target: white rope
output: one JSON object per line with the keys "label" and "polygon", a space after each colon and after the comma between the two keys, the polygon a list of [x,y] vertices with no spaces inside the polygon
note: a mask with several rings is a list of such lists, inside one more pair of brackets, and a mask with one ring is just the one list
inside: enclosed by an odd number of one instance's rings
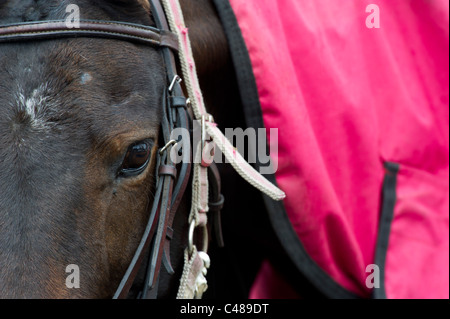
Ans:
{"label": "white rope", "polygon": [[[200,87],[189,37],[188,30],[185,25],[183,14],[178,0],[162,0],[162,1],[171,30],[177,34],[179,41],[179,55],[182,72],[188,95],[191,100],[192,109],[197,120],[201,120],[202,116],[208,115],[205,107],[202,93]],[[208,132],[213,138],[216,145],[220,148],[227,159],[233,167],[239,174],[243,178],[253,186],[270,197],[275,200],[281,200],[285,198],[285,193],[278,188],[256,171],[238,154],[232,151],[234,148],[226,138],[221,131],[215,128],[208,122],[207,125]]]}
{"label": "white rope", "polygon": [[172,32],[176,33],[178,37],[180,50],[179,51],[180,64],[183,76],[183,80],[187,90],[188,95],[191,101],[192,108],[196,119],[200,120],[202,116],[207,114],[202,93],[200,87],[195,63],[192,50],[191,43],[189,37],[188,30],[186,26],[180,5],[178,0],[162,0],[168,22]]}
{"label": "white rope", "polygon": [[[178,0],[161,0],[165,10],[166,15],[171,31],[177,34],[179,42],[179,58],[186,88],[196,120],[202,120],[202,139],[206,132],[211,136],[213,141],[222,152],[235,170],[248,182],[259,190],[276,200],[280,200],[286,197],[284,193],[250,166],[234,148],[230,142],[210,119],[212,118],[206,111],[193,56],[191,44],[180,5]],[[206,276],[210,261],[206,251],[197,251],[197,247],[193,243],[193,228],[189,238],[191,247],[185,251],[185,263],[177,298],[200,298],[207,287]],[[192,205],[189,220],[190,224],[196,227],[206,227],[207,219],[206,214],[208,210],[208,169],[197,161],[193,163]],[[200,144],[194,152],[194,156],[202,153],[202,149]],[[202,249],[207,250],[208,237],[204,237],[205,245]],[[203,235],[207,236],[208,232],[206,230]],[[206,141],[202,140],[202,146]]]}
{"label": "white rope", "polygon": [[271,198],[278,201],[285,198],[285,193],[278,188],[265,178],[250,165],[245,160],[237,150],[232,146],[228,140],[214,124],[215,123],[207,123],[206,125],[208,134],[212,137],[216,145],[222,152],[238,174],[254,187],[264,193]]}
{"label": "white rope", "polygon": [[[192,191],[191,209],[189,219],[189,223],[195,220],[195,226],[203,226],[207,224],[207,213],[209,210],[208,201],[209,203],[209,194],[208,173],[208,169],[198,164],[193,164]],[[195,157],[194,158],[198,160],[201,156],[201,146],[197,145],[197,150],[194,150]]]}

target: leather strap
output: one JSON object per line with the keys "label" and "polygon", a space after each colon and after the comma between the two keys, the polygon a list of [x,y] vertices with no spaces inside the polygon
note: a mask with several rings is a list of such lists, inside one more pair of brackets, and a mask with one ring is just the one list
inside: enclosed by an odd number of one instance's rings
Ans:
{"label": "leather strap", "polygon": [[[174,193],[172,199],[172,207],[169,218],[166,241],[164,249],[164,257],[163,261],[166,268],[169,273],[173,275],[174,271],[171,264],[170,253],[170,247],[173,231],[172,226],[178,209],[187,187],[189,183],[191,170],[192,157],[191,153],[190,136],[188,141],[183,141],[182,160],[180,171],[180,177],[174,189]],[[178,110],[177,126],[186,128],[188,130],[192,121],[186,111],[186,103],[182,104],[174,104],[173,102],[181,98],[171,96],[169,104],[172,108],[184,108],[184,110]],[[186,101],[186,98],[182,98]]]}
{"label": "leather strap", "polygon": [[[183,150],[183,160],[176,180],[169,175],[164,177],[165,188],[164,189],[160,207],[161,213],[157,232],[153,243],[147,275],[146,284],[143,293],[143,298],[156,298],[161,264],[163,262],[169,273],[174,273],[170,260],[170,240],[172,237],[172,226],[176,212],[189,180],[190,172],[190,141],[183,141],[184,146]],[[165,97],[165,103],[162,127],[163,135],[165,142],[173,140],[171,134],[176,127],[183,128],[188,131],[190,127],[186,107],[180,101],[186,100],[176,74],[176,62],[173,51],[163,48],[161,52],[165,62],[167,74],[168,88]],[[170,33],[167,21],[159,0],[149,0],[157,27],[164,32]],[[163,156],[164,165],[174,166],[168,151]],[[172,103],[177,101],[177,106]]]}
{"label": "leather strap", "polygon": [[[144,253],[149,249],[151,241],[154,236],[156,229],[156,222],[159,217],[159,205],[154,204],[150,213],[149,219],[145,230],[134,256],[117,289],[112,299],[122,299],[126,298],[131,287],[143,261]],[[159,203],[161,196],[162,192],[161,179],[158,179],[154,200],[154,203]]]}
{"label": "leather strap", "polygon": [[158,171],[159,176],[163,175],[167,175],[175,179],[177,175],[177,171],[175,167],[171,165],[161,165],[159,168],[159,173]]}
{"label": "leather strap", "polygon": [[225,247],[221,222],[221,211],[224,205],[225,199],[221,192],[221,180],[219,171],[216,164],[212,163],[209,168],[209,174],[208,174],[210,190],[208,206],[209,206],[209,212],[211,219],[216,240],[218,247]]}
{"label": "leather strap", "polygon": [[150,27],[120,22],[108,21],[93,21],[81,20],[79,28],[68,28],[65,20],[58,20],[56,21],[43,21],[27,23],[7,25],[0,28],[0,43],[5,42],[36,40],[48,40],[57,38],[80,37],[96,37],[132,41],[153,46],[166,47],[170,48],[174,50],[178,50],[178,41],[176,36],[172,33],[167,31],[163,31]]}

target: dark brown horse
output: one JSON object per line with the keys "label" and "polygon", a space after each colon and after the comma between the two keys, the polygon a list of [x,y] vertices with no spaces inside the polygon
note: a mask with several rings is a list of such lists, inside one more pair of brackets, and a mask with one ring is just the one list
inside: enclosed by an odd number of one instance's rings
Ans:
{"label": "dark brown horse", "polygon": [[[157,150],[165,69],[160,55],[156,49],[143,45],[107,39],[79,38],[0,44],[0,298],[110,298],[117,288],[141,238],[153,200],[155,156]],[[275,257],[276,263],[289,265],[270,227],[259,193],[248,186],[227,165],[221,168],[223,192],[227,200],[223,212],[223,223],[226,248],[212,250],[212,268],[209,275],[209,297],[246,297],[262,258]],[[221,127],[246,127],[226,36],[211,0],[181,0],[181,4],[190,33],[199,75],[207,106]],[[67,4],[79,5],[82,19],[121,21],[146,25],[154,25],[146,0],[0,0],[0,24],[30,21],[65,19]],[[175,219],[171,258],[176,274],[171,276],[162,269],[159,297],[175,297],[182,269],[183,253],[187,239],[190,196],[188,191]],[[80,288],[68,288],[66,266],[76,264],[80,271]],[[136,288],[142,285],[143,278],[141,273],[135,283]],[[131,173],[121,174],[131,166]]]}

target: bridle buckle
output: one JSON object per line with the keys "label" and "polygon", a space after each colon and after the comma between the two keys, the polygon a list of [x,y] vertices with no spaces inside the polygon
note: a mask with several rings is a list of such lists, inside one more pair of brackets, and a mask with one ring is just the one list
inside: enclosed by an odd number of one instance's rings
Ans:
{"label": "bridle buckle", "polygon": [[172,92],[176,84],[180,84],[182,82],[182,78],[178,75],[175,75],[171,83],[168,88],[169,93],[173,93]]}

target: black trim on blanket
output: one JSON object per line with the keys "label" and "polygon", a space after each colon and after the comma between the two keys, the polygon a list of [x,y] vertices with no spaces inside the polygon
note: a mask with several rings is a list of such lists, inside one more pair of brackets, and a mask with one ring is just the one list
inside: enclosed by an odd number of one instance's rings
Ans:
{"label": "black trim on blanket", "polygon": [[397,163],[387,162],[384,165],[386,171],[383,184],[382,199],[382,210],[379,225],[378,236],[375,257],[375,264],[380,268],[380,288],[373,288],[373,298],[378,299],[387,299],[385,288],[385,267],[391,227],[394,214],[394,210],[397,199],[397,195],[396,191],[397,187],[397,178],[400,166]]}
{"label": "black trim on blanket", "polygon": [[[316,263],[308,254],[292,226],[285,209],[283,202],[277,202],[264,195],[263,196],[269,217],[275,232],[292,265],[295,270],[294,277],[303,277],[316,289],[324,296],[328,298],[344,299],[345,298],[358,298],[358,296],[344,288],[335,281],[321,268]],[[264,128],[264,125],[258,91],[249,54],[235,15],[228,0],[213,0],[225,30],[229,43],[234,66],[237,72],[237,80],[244,109],[247,125],[254,128]],[[275,175],[264,175],[267,179],[276,185]],[[301,293],[305,293],[298,287],[292,287]],[[255,164],[256,169],[262,166],[260,162]],[[303,297],[309,297],[305,295]]]}

